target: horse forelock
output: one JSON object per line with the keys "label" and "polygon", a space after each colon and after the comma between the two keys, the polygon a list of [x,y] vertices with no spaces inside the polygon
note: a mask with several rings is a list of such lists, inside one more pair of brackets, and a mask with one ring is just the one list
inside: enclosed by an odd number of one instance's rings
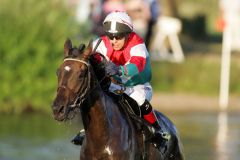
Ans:
{"label": "horse forelock", "polygon": [[82,53],[80,51],[78,48],[75,47],[70,49],[68,55],[64,58],[80,58]]}

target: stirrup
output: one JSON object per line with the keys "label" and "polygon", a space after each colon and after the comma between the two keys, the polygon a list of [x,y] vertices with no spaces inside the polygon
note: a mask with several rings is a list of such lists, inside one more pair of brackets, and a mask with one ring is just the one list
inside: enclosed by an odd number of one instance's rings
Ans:
{"label": "stirrup", "polygon": [[70,141],[75,145],[82,145],[83,141],[85,137],[85,130],[84,129],[80,130],[80,132]]}
{"label": "stirrup", "polygon": [[169,132],[165,131],[164,132],[161,128],[157,129],[153,127],[152,129],[152,133],[155,134],[160,134],[162,138],[168,141],[169,139],[170,141],[171,135]]}
{"label": "stirrup", "polygon": [[171,136],[169,133],[170,132],[166,132],[162,131],[160,133],[163,139],[164,139],[168,141],[170,140]]}
{"label": "stirrup", "polygon": [[153,144],[157,149],[163,153],[165,153],[165,152],[167,149],[167,142],[170,140],[171,136],[168,132],[158,131],[160,130],[156,131],[155,132],[152,143],[153,143]]}

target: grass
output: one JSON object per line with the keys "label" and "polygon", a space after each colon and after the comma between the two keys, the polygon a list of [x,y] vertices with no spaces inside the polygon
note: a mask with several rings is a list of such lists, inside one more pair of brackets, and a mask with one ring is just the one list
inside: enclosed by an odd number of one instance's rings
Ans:
{"label": "grass", "polygon": [[[209,43],[199,42],[193,41],[183,40],[183,49],[185,53],[185,61],[182,63],[158,62],[152,62],[153,77],[152,82],[155,91],[160,92],[170,92],[172,93],[176,92],[187,93],[191,93],[205,95],[218,95],[219,91],[221,63],[221,43]],[[239,73],[240,69],[240,65],[239,63],[240,59],[240,55],[236,52],[232,52],[231,64],[230,83],[230,94],[240,94]]]}

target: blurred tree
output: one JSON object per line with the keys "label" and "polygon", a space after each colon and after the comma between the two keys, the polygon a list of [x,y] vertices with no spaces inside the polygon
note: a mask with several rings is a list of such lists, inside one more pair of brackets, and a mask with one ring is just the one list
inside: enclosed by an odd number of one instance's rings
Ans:
{"label": "blurred tree", "polygon": [[78,33],[74,32],[78,26],[71,19],[63,1],[59,0],[45,0],[41,1],[35,0],[14,0],[10,1],[6,0],[0,0],[0,19],[1,23],[0,28],[0,62],[1,73],[0,80],[0,102],[1,110],[7,111],[18,112],[30,107],[39,110],[49,110],[55,89],[56,78],[54,74],[62,55],[65,38]]}

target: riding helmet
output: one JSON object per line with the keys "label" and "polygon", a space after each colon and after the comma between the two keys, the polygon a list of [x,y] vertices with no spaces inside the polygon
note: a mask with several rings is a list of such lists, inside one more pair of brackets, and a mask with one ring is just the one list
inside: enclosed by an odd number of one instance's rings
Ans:
{"label": "riding helmet", "polygon": [[133,26],[131,18],[130,18],[126,12],[120,11],[116,11],[109,13],[106,17],[103,23],[103,28],[105,32],[105,33],[116,34],[128,34],[132,32],[133,30]]}

